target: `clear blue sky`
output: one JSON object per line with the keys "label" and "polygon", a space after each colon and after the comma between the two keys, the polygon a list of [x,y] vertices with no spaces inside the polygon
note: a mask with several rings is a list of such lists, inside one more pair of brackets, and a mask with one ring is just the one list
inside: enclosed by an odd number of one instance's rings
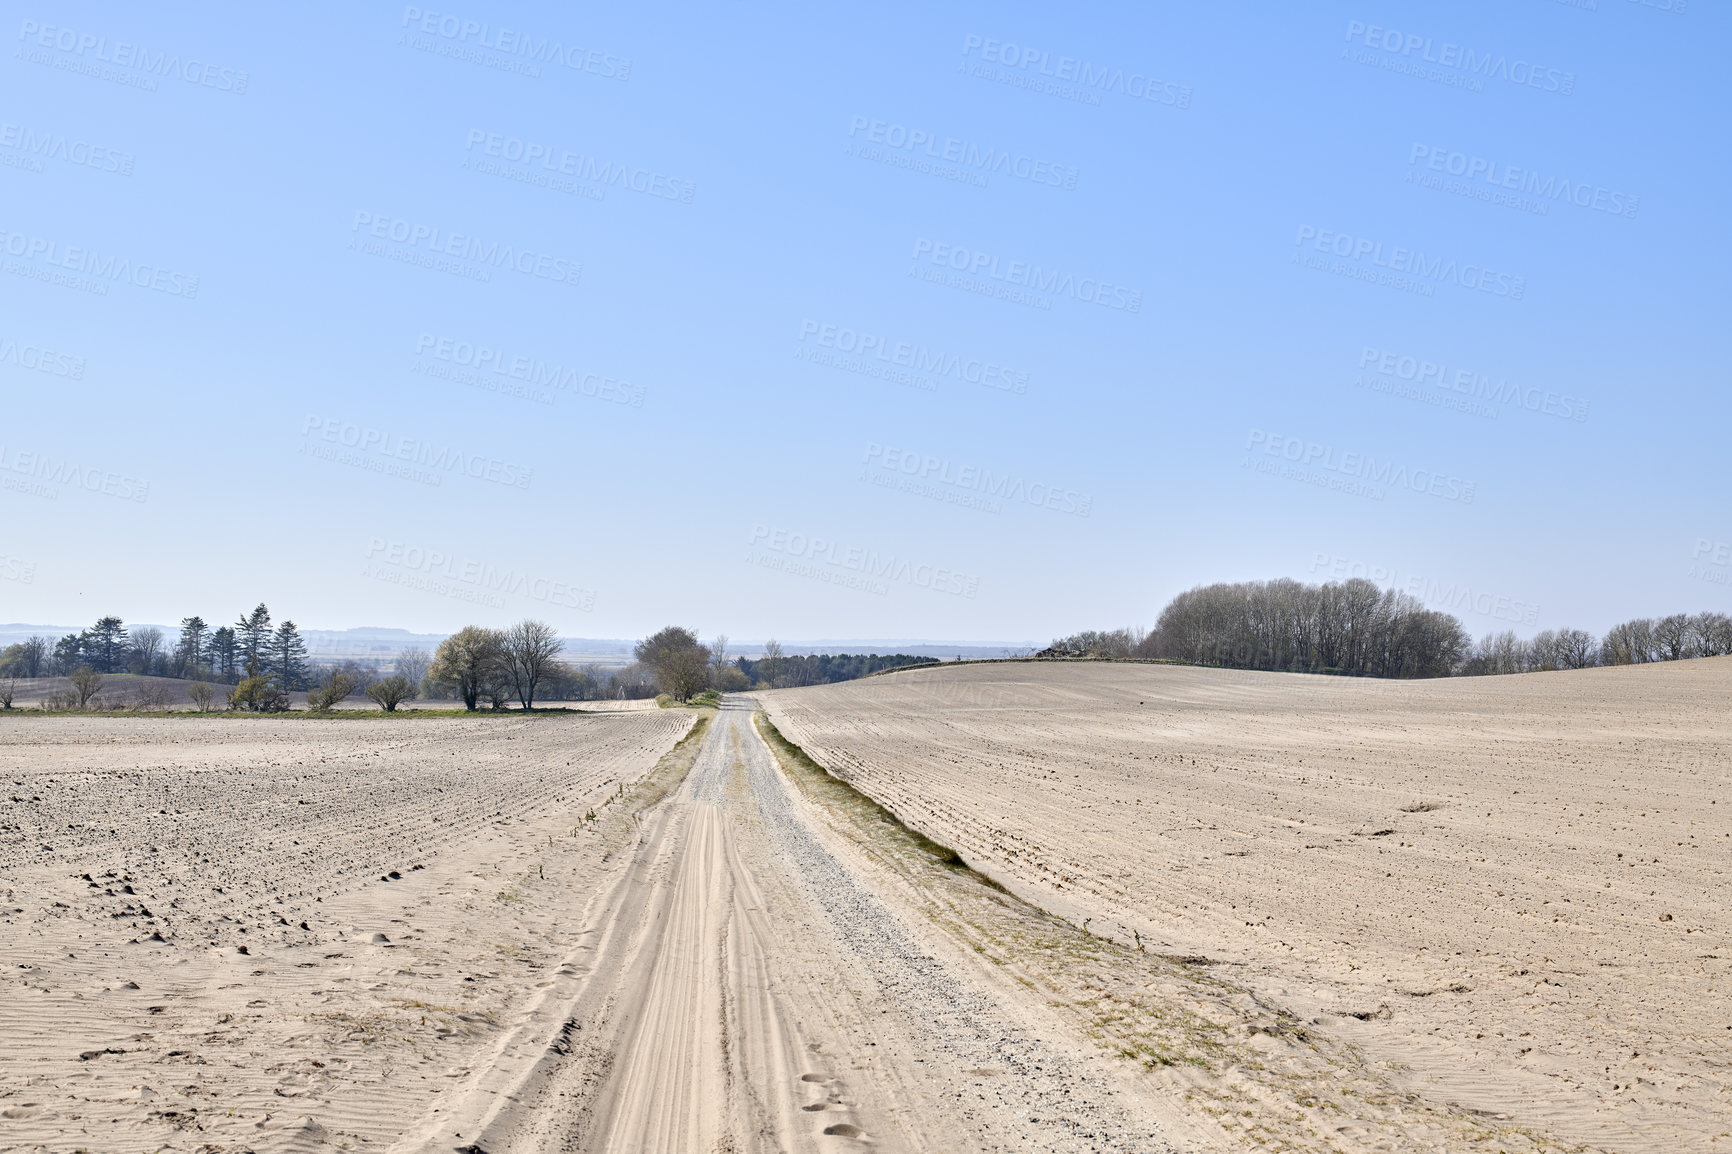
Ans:
{"label": "clear blue sky", "polygon": [[1638,614],[1731,607],[1725,9],[1697,0],[1424,4],[1369,1],[1345,5],[790,5],[743,14],[694,5],[245,6],[5,5],[0,111],[0,398],[0,621],[231,619],[259,599],[308,628],[392,625],[430,632],[541,615],[570,635],[631,637],[673,620],[737,636],[1043,639],[1081,627],[1150,621],[1171,594],[1206,580],[1372,574],[1457,611],[1471,631],[1605,625]]}

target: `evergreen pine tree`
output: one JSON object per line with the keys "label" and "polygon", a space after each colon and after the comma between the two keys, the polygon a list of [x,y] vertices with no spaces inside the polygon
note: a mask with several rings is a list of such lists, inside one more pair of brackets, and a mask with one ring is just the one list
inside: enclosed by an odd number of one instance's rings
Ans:
{"label": "evergreen pine tree", "polygon": [[237,664],[239,649],[235,630],[228,627],[219,627],[213,631],[208,651],[208,662],[216,674],[225,681],[233,683],[238,680]]}
{"label": "evergreen pine tree", "polygon": [[175,653],[174,665],[178,676],[194,676],[201,665],[205,664],[206,652],[206,635],[210,627],[199,615],[183,618],[180,627],[180,634]]}
{"label": "evergreen pine tree", "polygon": [[305,688],[306,648],[293,621],[285,619],[274,633],[269,647],[270,669],[280,680],[283,690],[293,690]]}
{"label": "evergreen pine tree", "polygon": [[242,673],[249,677],[263,674],[267,655],[266,649],[270,642],[270,615],[264,603],[260,603],[250,614],[243,615],[234,627]]}

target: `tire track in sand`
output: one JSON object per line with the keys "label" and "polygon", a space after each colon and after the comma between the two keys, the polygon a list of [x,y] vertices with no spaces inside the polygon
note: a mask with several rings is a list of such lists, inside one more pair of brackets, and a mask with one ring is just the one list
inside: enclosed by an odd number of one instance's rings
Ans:
{"label": "tire track in sand", "polygon": [[[498,1061],[444,1099],[398,1150],[514,1154],[532,1151],[698,1154],[707,1151],[994,1150],[1166,1149],[1113,1098],[1117,1090],[1082,1071],[1067,1048],[1051,1046],[1003,1014],[962,975],[946,969],[872,888],[827,850],[751,724],[751,702],[731,699],[719,712],[676,794],[647,812],[613,883],[590,900],[575,949],[539,1000],[502,1045]],[[980,1064],[1008,1065],[1012,1076],[986,1092],[975,1088]]]}

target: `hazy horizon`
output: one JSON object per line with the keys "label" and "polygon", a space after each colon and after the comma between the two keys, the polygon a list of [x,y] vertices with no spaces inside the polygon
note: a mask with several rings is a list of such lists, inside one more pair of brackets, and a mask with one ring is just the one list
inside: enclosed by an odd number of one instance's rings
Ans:
{"label": "hazy horizon", "polygon": [[1086,628],[1152,623],[1172,595],[1208,581],[1365,576],[1459,616],[1469,632],[1604,629],[1635,616],[1732,609],[1732,519],[1725,497],[1727,239],[1723,150],[1701,145],[1726,99],[1724,8],[1594,4],[1103,9],[567,10],[546,3],[257,12],[207,6],[152,12],[93,2],[10,10],[0,129],[4,318],[0,323],[0,617],[19,622],[227,620],[259,602],[311,629],[389,626],[427,634],[536,616],[568,637],[636,639],[672,621],[750,638],[1051,638]]}

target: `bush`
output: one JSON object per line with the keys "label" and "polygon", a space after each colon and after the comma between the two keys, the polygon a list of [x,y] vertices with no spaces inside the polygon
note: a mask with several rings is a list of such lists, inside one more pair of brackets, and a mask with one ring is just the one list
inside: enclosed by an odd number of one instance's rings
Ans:
{"label": "bush", "polygon": [[307,702],[308,709],[315,712],[327,712],[353,693],[355,686],[355,679],[347,673],[336,673],[331,675],[324,686],[309,691]]}
{"label": "bush", "polygon": [[11,710],[13,706],[16,688],[16,678],[7,678],[0,681],[0,709]]}
{"label": "bush", "polygon": [[401,702],[413,698],[416,686],[404,675],[393,675],[374,682],[367,689],[366,694],[386,712],[395,712]]}
{"label": "bush", "polygon": [[187,695],[201,713],[208,712],[215,693],[213,686],[200,682],[187,686]]}
{"label": "bush", "polygon": [[167,709],[171,700],[169,686],[159,681],[145,681],[138,686],[132,708],[139,711],[161,711]]}
{"label": "bush", "polygon": [[289,704],[287,693],[283,691],[275,675],[249,677],[240,682],[230,695],[229,706],[231,710],[243,709],[253,712],[278,712],[286,710]]}
{"label": "bush", "polygon": [[103,677],[87,665],[81,665],[72,671],[69,677],[76,702],[74,708],[83,710],[100,689],[103,683]]}

